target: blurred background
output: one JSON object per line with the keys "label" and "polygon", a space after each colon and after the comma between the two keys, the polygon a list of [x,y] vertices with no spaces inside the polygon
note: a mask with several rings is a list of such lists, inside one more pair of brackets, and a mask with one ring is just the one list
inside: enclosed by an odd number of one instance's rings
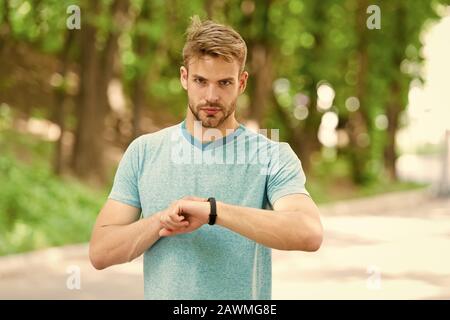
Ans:
{"label": "blurred background", "polygon": [[[339,237],[332,230],[354,229],[355,234],[368,231],[359,225],[334,223],[335,216],[344,215],[353,217],[366,214],[387,214],[386,203],[393,202],[392,212],[428,219],[425,214],[435,212],[448,219],[450,208],[445,196],[449,194],[450,96],[450,0],[411,1],[325,0],[321,1],[305,0],[189,0],[98,0],[0,0],[0,255],[9,255],[88,241],[93,223],[109,192],[117,165],[125,149],[135,137],[178,123],[184,118],[187,100],[179,81],[179,70],[185,30],[194,14],[233,26],[245,38],[248,48],[247,70],[250,75],[247,91],[238,99],[237,119],[252,128],[276,128],[280,130],[280,140],[288,142],[300,158],[307,177],[307,187],[315,201],[323,207],[325,225],[330,227],[330,244],[342,241],[348,245],[355,242],[354,238]],[[435,240],[449,250],[450,229],[440,230],[444,238]],[[449,269],[443,268],[443,278],[434,281],[445,287],[450,284]],[[423,199],[417,207],[405,209],[397,204],[417,203],[410,199]],[[385,227],[391,220],[382,221],[377,235],[389,233]],[[370,201],[354,210],[355,197]],[[332,205],[337,203],[349,205],[345,214]],[[393,191],[399,198],[373,198]],[[275,297],[300,298],[291,287],[292,296],[275,293]],[[435,206],[419,213],[420,204],[429,205],[437,201]],[[439,297],[450,298],[448,291],[436,293]],[[437,226],[449,225],[449,220],[438,220]],[[364,274],[369,261],[360,265]],[[277,292],[288,292],[276,284]],[[378,19],[380,28],[371,28]]]}

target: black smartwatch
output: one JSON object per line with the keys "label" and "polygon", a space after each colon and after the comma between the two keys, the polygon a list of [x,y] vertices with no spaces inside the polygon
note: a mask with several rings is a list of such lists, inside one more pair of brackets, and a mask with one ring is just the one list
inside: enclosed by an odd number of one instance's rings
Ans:
{"label": "black smartwatch", "polygon": [[210,197],[209,199],[208,197],[208,202],[210,202],[210,209],[209,220],[208,224],[210,225],[214,225],[216,221],[217,216],[216,201],[214,197]]}

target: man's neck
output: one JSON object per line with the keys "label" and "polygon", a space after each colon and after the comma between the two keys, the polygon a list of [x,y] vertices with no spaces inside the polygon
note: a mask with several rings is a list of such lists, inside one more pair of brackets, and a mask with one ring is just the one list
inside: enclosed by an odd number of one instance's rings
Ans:
{"label": "man's neck", "polygon": [[234,117],[234,115],[230,115],[219,127],[215,128],[211,128],[203,127],[200,121],[197,121],[191,113],[186,116],[185,122],[187,131],[195,138],[202,142],[208,142],[222,138],[235,131],[240,125]]}

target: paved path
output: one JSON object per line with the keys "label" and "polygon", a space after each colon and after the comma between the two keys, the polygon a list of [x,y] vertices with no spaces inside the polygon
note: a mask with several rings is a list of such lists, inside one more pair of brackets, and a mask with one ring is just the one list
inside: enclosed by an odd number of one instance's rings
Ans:
{"label": "paved path", "polygon": [[[450,199],[435,199],[422,190],[338,203],[328,206],[321,207],[323,221],[326,232],[322,248],[318,252],[312,253],[273,250],[273,299],[450,299]],[[83,244],[0,258],[0,299],[143,299],[142,279],[142,260],[98,271],[91,267],[87,258],[87,245]],[[80,289],[68,290],[67,283],[76,272],[80,270]]]}

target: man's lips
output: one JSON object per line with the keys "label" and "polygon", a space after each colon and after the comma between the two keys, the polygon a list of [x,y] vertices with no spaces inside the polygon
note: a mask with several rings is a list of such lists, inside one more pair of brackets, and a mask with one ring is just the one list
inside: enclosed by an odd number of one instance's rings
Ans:
{"label": "man's lips", "polygon": [[209,115],[213,115],[219,112],[222,109],[216,108],[201,108],[202,112],[203,111]]}

